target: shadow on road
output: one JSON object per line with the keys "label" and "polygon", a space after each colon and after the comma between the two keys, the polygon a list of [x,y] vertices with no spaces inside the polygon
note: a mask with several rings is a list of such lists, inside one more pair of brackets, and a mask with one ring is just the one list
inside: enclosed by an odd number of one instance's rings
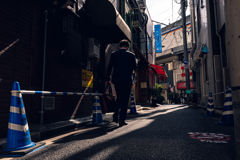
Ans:
{"label": "shadow on road", "polygon": [[[160,108],[150,113],[134,115],[130,115],[128,118],[129,122],[129,126],[118,127],[118,125],[114,123],[110,123],[98,128],[93,129],[88,131],[75,134],[55,141],[55,144],[63,144],[61,145],[54,145],[54,147],[48,146],[44,153],[40,152],[36,154],[24,157],[24,159],[42,159],[48,152],[55,153],[65,152],[68,153],[61,158],[65,160],[76,159],[153,159],[163,159],[190,160],[194,159],[199,160],[203,159],[210,160],[224,160],[235,159],[235,154],[234,131],[230,129],[226,126],[222,127],[215,125],[215,120],[212,118],[204,118],[201,111],[189,109],[185,106],[177,106],[172,108],[160,109]],[[196,139],[192,139],[188,134],[190,132],[219,133],[230,135],[233,139],[228,143],[224,144],[204,143]]]}

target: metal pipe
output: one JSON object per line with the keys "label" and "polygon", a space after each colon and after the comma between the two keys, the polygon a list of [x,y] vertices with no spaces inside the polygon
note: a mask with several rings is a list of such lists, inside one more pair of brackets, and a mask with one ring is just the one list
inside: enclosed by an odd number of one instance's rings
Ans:
{"label": "metal pipe", "polygon": [[130,24],[131,36],[130,47],[130,51],[132,51],[132,39],[133,41],[132,34],[132,30],[133,16],[133,10],[131,10],[130,13]]}
{"label": "metal pipe", "polygon": [[106,74],[105,69],[105,55],[106,43],[102,41],[100,43],[100,73],[101,71],[100,80],[100,85],[99,92],[104,94],[105,92],[105,72]]}
{"label": "metal pipe", "polygon": [[[46,61],[46,56],[47,40],[47,28],[48,16],[48,12],[49,11],[45,10],[45,21],[44,36],[44,45],[43,60],[43,68],[42,83],[42,90],[46,89],[45,88],[45,77]],[[41,115],[40,124],[43,124],[43,120],[44,108],[44,96],[41,96],[42,100],[41,98],[41,109],[40,113]]]}
{"label": "metal pipe", "polygon": [[[186,31],[186,23],[185,8],[185,0],[181,0],[182,16],[183,33],[183,37],[184,53],[184,59],[187,60],[188,60],[188,53],[187,46]],[[187,65],[189,66],[189,64],[187,64],[186,66],[185,64],[185,69],[186,81],[186,90],[190,90],[190,86],[189,71],[189,67],[186,67]],[[187,104],[189,104],[189,96],[187,93]]]}
{"label": "metal pipe", "polygon": [[192,49],[190,55],[190,56],[194,56],[193,55],[196,50],[196,46],[197,40],[196,35],[196,31],[195,27],[196,29],[195,18],[195,14],[194,1],[192,0],[190,0],[191,14],[191,20],[192,34],[192,45],[193,43]]}
{"label": "metal pipe", "polygon": [[100,93],[86,93],[82,92],[84,93],[78,92],[62,92],[46,91],[38,91],[26,90],[23,90],[19,91],[11,91],[12,94],[18,93],[27,94],[35,94],[50,95],[87,95],[85,96],[90,95],[96,96],[96,95],[100,96],[104,94]]}
{"label": "metal pipe", "polygon": [[[214,10],[215,24],[216,35],[219,37],[219,44],[221,59],[221,66],[223,70],[223,66],[222,51],[222,41],[221,37],[218,32],[218,25],[217,27],[218,24],[217,15],[216,0],[214,0]],[[225,79],[224,82],[225,84]]]}
{"label": "metal pipe", "polygon": [[[145,45],[146,59],[148,61],[148,51],[147,44],[148,40],[147,42],[148,35],[147,37],[148,33],[147,35],[147,29],[148,17],[146,13],[144,13],[145,19]],[[149,64],[148,62],[147,70],[147,89],[148,93],[147,98],[149,102],[149,97],[150,99],[149,94],[149,71],[148,66],[149,68]]]}

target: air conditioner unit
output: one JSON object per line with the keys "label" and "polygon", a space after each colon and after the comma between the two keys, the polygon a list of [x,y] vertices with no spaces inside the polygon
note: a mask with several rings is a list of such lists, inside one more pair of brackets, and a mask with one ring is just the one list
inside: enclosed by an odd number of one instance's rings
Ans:
{"label": "air conditioner unit", "polygon": [[95,41],[97,41],[93,39],[95,38],[89,38],[88,41],[88,58],[99,59],[100,57],[100,47],[98,46],[97,45]]}
{"label": "air conditioner unit", "polygon": [[168,63],[168,68],[169,72],[171,70],[173,70],[173,62],[169,62],[171,63]]}
{"label": "air conditioner unit", "polygon": [[173,70],[177,70],[178,68],[178,61],[174,61],[172,62],[173,64]]}

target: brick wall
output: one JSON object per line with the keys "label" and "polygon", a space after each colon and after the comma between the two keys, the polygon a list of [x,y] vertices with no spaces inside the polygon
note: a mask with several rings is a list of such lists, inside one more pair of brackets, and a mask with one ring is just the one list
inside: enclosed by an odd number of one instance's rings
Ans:
{"label": "brick wall", "polygon": [[[18,81],[22,90],[42,90],[42,79],[43,57],[44,16],[42,3],[38,1],[28,0],[29,1],[13,0],[4,0],[0,6],[0,52],[5,48],[18,39],[16,43],[2,54],[0,56],[0,127],[0,138],[6,137],[7,133],[9,112],[10,106],[11,96],[10,92],[14,81]],[[58,38],[55,31],[62,28],[58,28],[51,26],[51,20],[48,23],[48,34],[46,66],[46,81],[45,90],[54,91],[83,92],[85,88],[82,85],[81,72],[83,67],[71,64],[63,64],[59,57],[59,49],[54,41]],[[46,111],[44,115],[44,122],[51,122],[70,118],[73,113],[80,98],[80,96],[55,96],[55,110]],[[23,95],[23,99],[29,125],[30,123],[39,123],[40,121],[41,95]],[[92,114],[93,98],[92,96],[85,96],[80,105],[75,116],[80,116]],[[92,92],[92,89],[88,89],[88,92]],[[86,56],[86,51],[82,54]]]}
{"label": "brick wall", "polygon": [[[18,40],[16,43],[3,53],[0,57],[0,112],[0,137],[6,136],[8,121],[10,105],[10,100],[11,96],[10,92],[14,81],[19,81],[21,89],[29,89],[30,83],[31,54],[32,54],[31,46],[32,34],[33,29],[32,26],[32,22],[34,18],[33,11],[33,5],[32,1],[25,2],[20,0],[9,0],[7,1],[2,1],[0,8],[0,44],[0,51],[7,47],[15,41]],[[25,104],[29,104],[29,96],[24,96],[24,100]],[[27,116],[29,116],[29,108],[25,107],[27,112]]]}

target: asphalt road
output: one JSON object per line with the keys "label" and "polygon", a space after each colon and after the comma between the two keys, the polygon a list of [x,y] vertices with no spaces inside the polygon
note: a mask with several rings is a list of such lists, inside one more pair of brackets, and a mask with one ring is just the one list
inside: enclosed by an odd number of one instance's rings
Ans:
{"label": "asphalt road", "polygon": [[178,105],[164,105],[154,109],[141,111],[138,115],[129,115],[127,119],[128,124],[127,126],[119,127],[115,122],[107,123],[102,126],[95,126],[89,125],[69,131],[64,132],[44,140],[43,141],[47,143],[47,147],[23,157],[13,159],[30,160],[73,160],[77,159],[90,160],[116,160],[120,159],[124,160],[128,159],[139,160],[234,160],[236,152],[235,147],[234,131],[233,127],[216,125],[215,122],[221,121],[221,116],[215,117],[204,117],[205,111],[201,109]]}

